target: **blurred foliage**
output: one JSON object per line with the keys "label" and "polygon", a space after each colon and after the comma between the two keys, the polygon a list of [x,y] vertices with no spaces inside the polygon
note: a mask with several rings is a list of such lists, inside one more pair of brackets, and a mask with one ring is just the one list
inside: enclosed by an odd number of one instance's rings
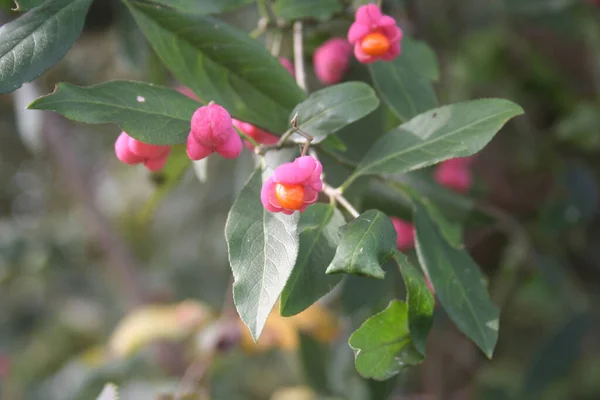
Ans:
{"label": "blurred foliage", "polygon": [[[440,60],[440,79],[435,84],[441,104],[481,97],[507,97],[522,105],[528,113],[507,127],[475,160],[476,181],[473,200],[439,189],[425,172],[398,177],[416,183],[454,220],[467,223],[464,234],[469,251],[492,279],[491,294],[504,298],[499,342],[493,361],[486,361],[455,329],[440,309],[436,316],[434,334],[429,338],[425,363],[387,383],[374,383],[358,377],[347,338],[373,312],[383,310],[395,293],[405,291],[396,265],[386,265],[387,281],[346,277],[329,306],[341,315],[339,321],[322,308],[306,319],[286,320],[275,313],[267,324],[263,341],[254,346],[246,329],[232,328],[232,346],[216,343],[230,351],[208,352],[214,320],[204,329],[179,325],[164,307],[158,310],[165,317],[142,330],[146,334],[156,327],[159,334],[135,344],[131,357],[115,357],[107,351],[110,341],[135,314],[114,260],[101,243],[102,235],[90,217],[90,206],[107,219],[112,235],[125,242],[135,258],[136,276],[151,304],[178,304],[189,299],[218,314],[228,285],[229,269],[222,232],[229,207],[253,166],[247,154],[232,164],[209,159],[205,182],[199,182],[191,169],[184,173],[176,164],[164,175],[151,176],[141,169],[123,167],[114,159],[112,145],[118,133],[113,127],[70,124],[66,137],[80,175],[66,174],[60,157],[53,153],[46,137],[29,122],[41,114],[17,109],[28,89],[0,97],[0,301],[0,399],[84,400],[97,398],[107,381],[118,385],[120,399],[261,399],[284,400],[322,399],[375,400],[422,394],[444,399],[596,399],[600,397],[600,247],[599,192],[600,156],[600,8],[583,0],[383,0],[384,8],[397,17],[402,27],[414,37],[433,46]],[[97,0],[90,11],[82,37],[62,61],[36,82],[38,91],[49,92],[57,80],[86,85],[117,78],[172,83],[126,12],[116,1]],[[342,130],[332,148],[355,162],[353,149],[367,147],[378,138],[364,132],[387,117],[390,127],[398,124],[395,116],[382,105],[375,113]],[[410,215],[409,203],[372,182],[359,180],[348,193],[348,198],[397,216]],[[482,206],[494,205],[509,220],[523,226],[530,240],[527,244],[514,240],[499,227],[486,225]],[[307,22],[307,53],[331,35],[345,35],[346,22],[321,25]],[[259,11],[251,4],[222,17],[248,32],[254,28]],[[349,171],[325,157],[331,184],[341,183]],[[73,189],[72,179],[87,182],[93,204],[85,204]],[[0,24],[18,15],[10,1],[0,0]],[[348,79],[370,80],[367,71],[353,63]],[[283,35],[282,54],[291,55],[288,29]],[[324,370],[315,375],[314,359],[327,362]],[[186,377],[196,373],[200,384],[187,387]],[[30,144],[32,135],[45,144],[41,149]],[[533,249],[529,258],[521,257],[523,245]],[[309,85],[316,86],[315,76],[309,74]],[[209,356],[210,368],[203,370]]]}

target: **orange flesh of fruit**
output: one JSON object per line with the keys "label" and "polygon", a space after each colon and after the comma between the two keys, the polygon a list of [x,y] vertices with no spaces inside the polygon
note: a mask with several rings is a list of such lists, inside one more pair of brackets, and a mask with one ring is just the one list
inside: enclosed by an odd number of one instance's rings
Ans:
{"label": "orange flesh of fruit", "polygon": [[277,183],[275,189],[275,194],[281,206],[286,209],[291,210],[299,210],[303,206],[304,200],[304,188],[302,184],[285,184]]}
{"label": "orange flesh of fruit", "polygon": [[361,40],[360,45],[362,51],[366,54],[370,56],[381,56],[387,53],[390,47],[390,42],[386,36],[379,32],[374,32],[367,35]]}

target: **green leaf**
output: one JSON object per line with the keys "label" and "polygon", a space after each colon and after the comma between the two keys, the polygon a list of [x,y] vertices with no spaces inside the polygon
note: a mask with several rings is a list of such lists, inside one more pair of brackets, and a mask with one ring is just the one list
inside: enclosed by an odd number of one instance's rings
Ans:
{"label": "green leaf", "polygon": [[332,17],[334,13],[344,10],[338,0],[304,0],[300,1],[296,0],[277,0],[273,6],[273,11],[277,16],[289,21],[290,20],[306,18],[312,18],[324,21],[328,20]]}
{"label": "green leaf", "polygon": [[304,310],[335,287],[341,281],[341,276],[329,276],[325,274],[325,270],[333,258],[340,239],[339,229],[346,223],[340,211],[334,205],[314,204],[301,214],[299,224],[300,242],[298,256],[293,270],[281,295],[280,312],[282,316],[292,316]]}
{"label": "green leaf", "polygon": [[253,174],[239,194],[228,215],[225,232],[229,253],[229,259],[234,276],[233,293],[235,305],[242,320],[248,327],[254,339],[257,340],[266,322],[267,318],[283,289],[296,261],[299,244],[297,228],[299,219],[299,213],[288,215],[268,212],[261,204],[260,197],[262,182],[259,168]]}
{"label": "green leaf", "polygon": [[402,52],[401,57],[405,57],[405,65],[409,66],[414,71],[432,81],[438,81],[440,76],[438,60],[436,55],[432,48],[427,43],[407,37],[404,37],[402,41]]}
{"label": "green leaf", "polygon": [[23,83],[31,81],[43,73],[61,59],[71,47],[81,32],[87,11],[92,0],[47,0],[44,4],[24,14],[15,20],[0,26],[0,81],[0,93],[6,93],[18,89]]}
{"label": "green leaf", "polygon": [[419,364],[423,361],[423,357],[413,346],[409,330],[407,304],[394,299],[385,310],[371,317],[357,330],[350,337],[349,344],[355,353],[355,366],[361,376],[378,380],[386,380],[400,372],[405,367]]}
{"label": "green leaf", "polygon": [[236,118],[264,128],[269,131],[278,134],[286,130],[289,124],[289,115],[293,108],[305,98],[305,94],[296,84],[293,78],[265,48],[246,34],[219,20],[205,16],[191,16],[170,9],[136,3],[130,8],[138,24],[160,58],[178,80],[191,89],[204,101],[213,101],[223,106]]}
{"label": "green leaf", "polygon": [[421,114],[384,135],[365,155],[354,174],[348,180],[347,185],[361,175],[402,173],[425,167],[447,159],[472,155],[483,148],[509,119],[524,112],[522,108],[514,103],[503,99],[480,99],[441,107]]}
{"label": "green leaf", "polygon": [[475,342],[490,359],[498,338],[499,310],[490,300],[486,289],[483,284],[484,278],[478,267],[466,251],[455,248],[446,241],[438,226],[434,223],[425,206],[419,202],[415,202],[416,247],[421,266],[426,270],[440,302],[443,307],[459,329]]}
{"label": "green leaf", "polygon": [[167,6],[189,14],[202,15],[223,13],[254,2],[257,0],[152,0],[152,2]]}
{"label": "green leaf", "polygon": [[140,82],[128,81],[113,81],[87,87],[79,87],[64,83],[58,84],[55,91],[32,102],[27,108],[32,109],[54,111],[70,119],[91,124],[102,123],[114,123],[131,136],[145,143],[161,145],[184,144],[189,133],[192,114],[201,104],[176,91],[164,87]]}
{"label": "green leaf", "polygon": [[[290,116],[290,120],[298,113],[297,120],[299,129],[313,136],[313,143],[319,143],[329,135],[335,133],[344,127],[368,115],[378,107],[379,101],[373,89],[367,84],[360,82],[346,82],[325,88],[313,93],[304,101],[296,106]],[[305,138],[296,133],[292,137],[296,142],[304,143]]]}
{"label": "green leaf", "polygon": [[342,237],[334,258],[326,271],[327,274],[344,273],[368,276],[376,278],[383,279],[385,273],[381,266],[393,255],[396,248],[396,232],[389,218],[378,210],[369,210],[341,228]]}
{"label": "green leaf", "polygon": [[435,300],[425,281],[423,276],[413,265],[404,254],[397,250],[394,257],[399,267],[404,280],[407,292],[407,302],[410,334],[415,347],[421,354],[425,355],[427,337],[431,328],[433,320],[433,314],[435,306]]}
{"label": "green leaf", "polygon": [[329,391],[327,368],[328,360],[327,348],[319,342],[310,336],[300,332],[300,356],[303,373],[308,384],[317,392],[322,394],[330,392]]}
{"label": "green leaf", "polygon": [[406,121],[426,111],[434,108],[438,106],[438,101],[432,85],[428,77],[414,70],[410,64],[410,60],[406,58],[405,53],[390,62],[380,61],[369,65],[371,76],[379,94],[383,100],[400,120]]}
{"label": "green leaf", "polygon": [[45,0],[14,0],[15,6],[16,6],[14,10],[14,11],[18,11],[23,12],[39,6],[43,4]]}
{"label": "green leaf", "polygon": [[331,135],[321,142],[321,146],[322,146],[332,151],[346,152],[348,149],[346,145],[338,136]]}

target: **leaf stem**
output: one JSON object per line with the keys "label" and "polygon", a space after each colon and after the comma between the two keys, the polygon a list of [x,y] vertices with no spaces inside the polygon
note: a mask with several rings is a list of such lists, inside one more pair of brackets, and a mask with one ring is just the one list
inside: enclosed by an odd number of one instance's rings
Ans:
{"label": "leaf stem", "polygon": [[345,209],[356,219],[360,214],[359,213],[342,194],[342,191],[338,188],[334,188],[325,183],[324,182],[323,191],[330,199],[334,200],[338,203]]}
{"label": "leaf stem", "polygon": [[255,148],[257,148],[261,146],[255,139],[241,131],[240,129],[234,126],[235,129],[238,134],[242,139],[246,140],[252,144]]}
{"label": "leaf stem", "polygon": [[295,75],[296,81],[299,87],[305,91],[307,90],[306,82],[306,78],[304,65],[303,50],[303,25],[301,21],[295,21],[293,25],[293,41],[294,63]]}

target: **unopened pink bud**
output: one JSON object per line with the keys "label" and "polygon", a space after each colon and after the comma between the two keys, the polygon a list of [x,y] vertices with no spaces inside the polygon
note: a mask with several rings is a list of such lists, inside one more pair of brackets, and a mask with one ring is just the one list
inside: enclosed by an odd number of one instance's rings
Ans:
{"label": "unopened pink bud", "polygon": [[170,146],[160,145],[153,145],[141,142],[131,137],[127,133],[122,132],[115,143],[115,152],[117,157],[120,161],[129,165],[144,164],[149,170],[154,172],[163,168],[166,163],[170,150]]}
{"label": "unopened pink bud", "polygon": [[[259,128],[249,123],[233,119],[232,118],[233,125],[245,134],[252,138],[260,144],[269,145],[275,144],[279,141],[278,137]],[[249,142],[244,140],[244,144],[249,150],[254,151],[254,146]]]}
{"label": "unopened pink bud", "polygon": [[436,169],[434,175],[436,182],[457,192],[462,193],[468,192],[472,186],[472,175],[470,169],[465,164],[463,159],[453,159],[442,162]]}
{"label": "unopened pink bud", "polygon": [[293,76],[295,76],[295,72],[294,67],[291,61],[288,59],[284,57],[280,57],[279,60],[282,66]]}
{"label": "unopened pink bud", "polygon": [[396,231],[397,235],[397,248],[402,251],[410,249],[414,247],[414,226],[410,223],[402,220],[396,217],[389,217]]}
{"label": "unopened pink bud", "polygon": [[208,104],[210,105],[201,107],[194,112],[191,122],[191,130],[187,140],[187,148],[188,156],[193,160],[198,160],[206,157],[215,151],[226,158],[236,158],[242,152],[242,142],[234,128],[230,114],[221,106],[217,104]]}
{"label": "unopened pink bud", "polygon": [[340,82],[349,65],[350,57],[352,53],[352,45],[346,40],[342,38],[334,38],[327,41],[316,50],[313,56],[313,62],[316,76],[323,84],[328,85],[334,84]]}

